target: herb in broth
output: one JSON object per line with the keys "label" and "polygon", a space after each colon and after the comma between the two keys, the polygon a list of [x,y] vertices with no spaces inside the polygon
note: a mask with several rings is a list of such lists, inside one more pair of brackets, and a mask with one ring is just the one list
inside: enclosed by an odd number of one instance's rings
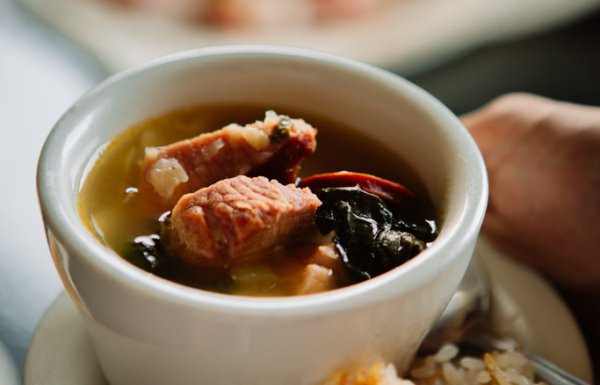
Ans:
{"label": "herb in broth", "polygon": [[159,234],[151,234],[149,235],[145,235],[137,236],[133,241],[129,249],[125,253],[130,261],[139,266],[151,271],[156,271],[167,262],[160,239]]}
{"label": "herb in broth", "polygon": [[415,256],[425,248],[427,242],[435,238],[435,230],[428,225],[425,221],[420,224],[411,224],[407,223],[392,212],[381,198],[365,191],[358,186],[352,187],[340,187],[324,188],[319,191],[318,196],[323,203],[317,211],[315,222],[323,234],[333,231],[335,235],[333,240],[340,255],[350,274],[358,281],[369,279],[388,271],[400,265]]}
{"label": "herb in broth", "polygon": [[282,119],[277,125],[274,130],[270,137],[270,140],[274,142],[278,142],[289,137],[292,124],[291,120],[287,119]]}

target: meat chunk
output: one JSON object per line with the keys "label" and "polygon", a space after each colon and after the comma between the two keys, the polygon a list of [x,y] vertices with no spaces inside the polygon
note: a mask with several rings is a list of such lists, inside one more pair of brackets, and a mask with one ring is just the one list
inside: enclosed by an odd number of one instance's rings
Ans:
{"label": "meat chunk", "polygon": [[238,176],[217,182],[211,186],[183,196],[174,207],[166,234],[167,244],[170,250],[191,265],[226,266],[236,263],[256,259],[288,243],[301,239],[303,234],[311,234],[313,229],[313,221],[316,210],[321,202],[308,188],[302,189],[292,185],[283,185],[277,181],[261,177]]}
{"label": "meat chunk", "polygon": [[300,162],[316,150],[316,129],[302,120],[279,115],[272,111],[267,111],[265,119],[243,126],[231,124],[219,130],[203,134],[191,139],[183,140],[164,147],[147,147],[143,167],[143,184],[154,190],[164,201],[173,203],[182,195],[210,185],[220,180],[240,175],[256,176],[261,175],[271,179],[276,179],[283,183],[292,183],[296,177]]}

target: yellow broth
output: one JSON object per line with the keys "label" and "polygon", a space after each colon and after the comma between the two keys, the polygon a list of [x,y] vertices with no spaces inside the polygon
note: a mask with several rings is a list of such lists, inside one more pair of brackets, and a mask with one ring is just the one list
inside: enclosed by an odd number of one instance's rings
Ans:
{"label": "yellow broth", "polygon": [[[82,186],[79,196],[79,209],[82,220],[93,234],[104,244],[126,258],[132,242],[136,237],[160,232],[158,218],[172,208],[154,199],[147,190],[139,189],[141,174],[141,165],[146,147],[165,145],[206,132],[216,130],[230,123],[244,124],[263,119],[266,108],[295,118],[302,118],[318,129],[316,152],[303,162],[300,176],[307,176],[319,173],[345,170],[368,173],[403,184],[423,198],[426,206],[418,208],[419,213],[429,218],[434,218],[434,213],[424,188],[416,175],[391,148],[349,127],[345,127],[331,120],[294,111],[269,107],[242,105],[210,105],[183,109],[149,119],[125,130],[100,150]],[[236,266],[228,271],[191,269],[185,266],[170,267],[167,271],[152,271],[166,278],[192,287],[233,294],[266,296],[289,295],[291,289],[298,281],[298,274],[303,266],[302,258],[293,256],[303,251],[301,246],[268,256],[265,261]],[[344,286],[350,283],[347,279],[342,278],[337,281],[337,286]],[[142,268],[146,268],[141,261],[129,260]]]}

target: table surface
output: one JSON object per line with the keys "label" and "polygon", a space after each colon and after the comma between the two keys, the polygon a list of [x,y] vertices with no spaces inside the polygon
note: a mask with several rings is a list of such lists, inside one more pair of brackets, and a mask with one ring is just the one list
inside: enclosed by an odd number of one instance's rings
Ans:
{"label": "table surface", "polygon": [[35,177],[36,162],[45,137],[57,119],[82,93],[106,76],[90,57],[69,42],[40,23],[31,15],[11,0],[0,0],[0,93],[0,115],[3,121],[0,130],[2,177],[0,195],[0,341],[7,346],[18,368],[22,367],[30,339],[42,315],[61,290],[61,285],[50,258],[36,196]]}
{"label": "table surface", "polygon": [[[17,367],[22,368],[31,336],[43,314],[62,289],[48,252],[36,196],[35,177],[36,162],[45,137],[56,120],[81,94],[104,78],[108,74],[89,54],[43,24],[14,0],[0,0],[0,45],[3,49],[0,58],[0,115],[3,120],[0,130],[0,143],[5,144],[0,154],[2,169],[2,187],[0,191],[0,309],[0,341],[6,345]],[[596,72],[600,65],[598,16],[590,21],[585,21],[579,26],[478,50],[457,61],[411,79],[438,97],[458,114],[477,107],[499,94],[511,91],[531,91],[553,97],[600,105],[600,78]],[[556,54],[559,49],[566,49],[567,55]],[[506,70],[521,66],[522,71]]]}

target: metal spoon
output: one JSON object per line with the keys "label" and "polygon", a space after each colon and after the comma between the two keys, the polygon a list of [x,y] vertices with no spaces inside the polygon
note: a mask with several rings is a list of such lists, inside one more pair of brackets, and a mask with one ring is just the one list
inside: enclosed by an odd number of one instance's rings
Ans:
{"label": "metal spoon", "polygon": [[494,329],[490,321],[491,289],[489,278],[485,269],[477,256],[474,256],[459,287],[439,319],[430,331],[421,345],[420,354],[429,354],[435,351],[445,344],[452,343],[463,348],[485,352],[500,350],[519,350],[531,361],[538,377],[550,385],[589,385],[588,383],[560,368],[547,360],[519,345],[516,341],[509,337],[499,335]]}

